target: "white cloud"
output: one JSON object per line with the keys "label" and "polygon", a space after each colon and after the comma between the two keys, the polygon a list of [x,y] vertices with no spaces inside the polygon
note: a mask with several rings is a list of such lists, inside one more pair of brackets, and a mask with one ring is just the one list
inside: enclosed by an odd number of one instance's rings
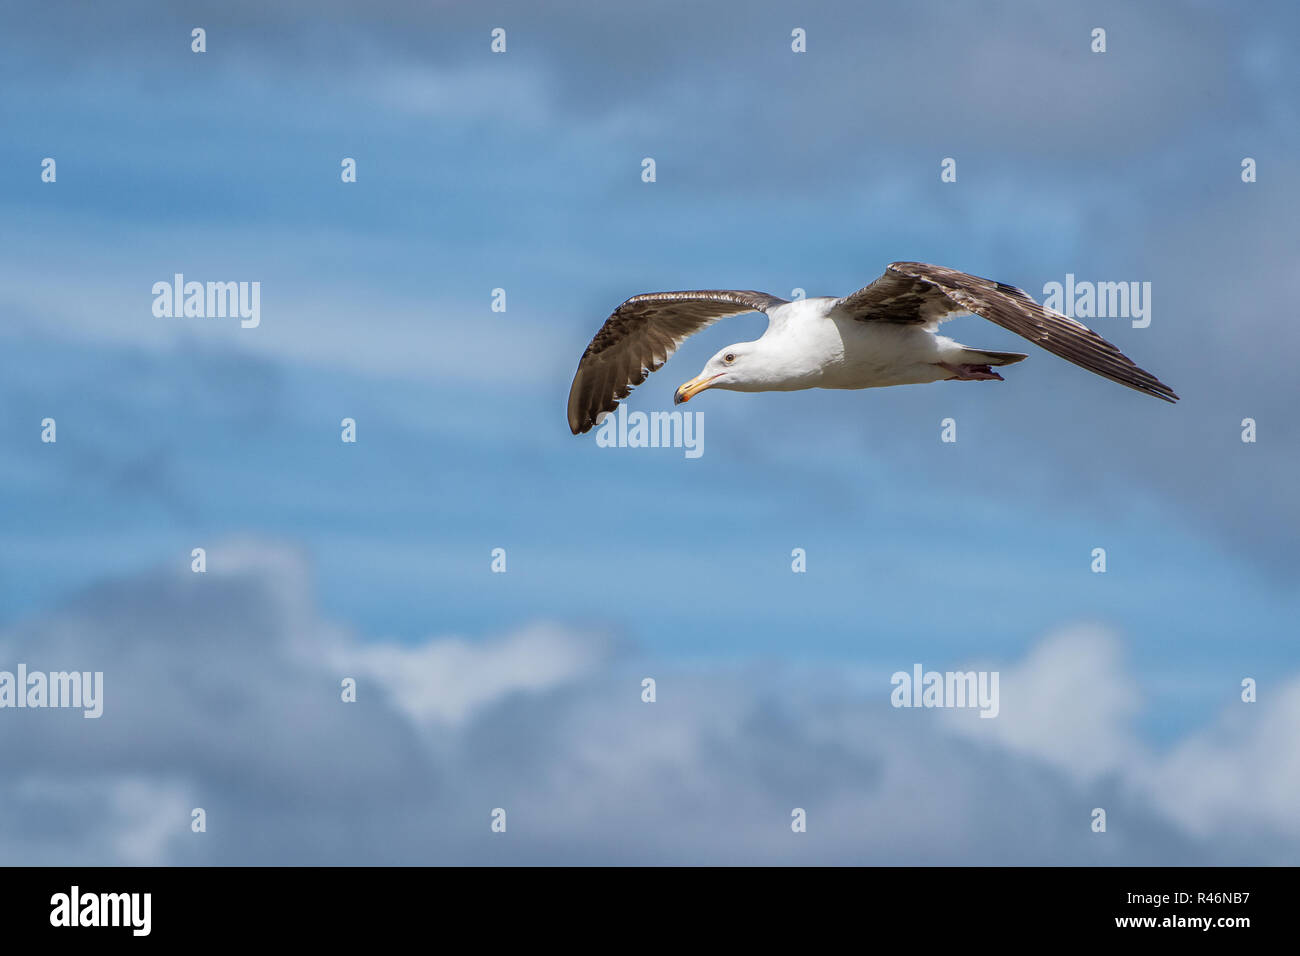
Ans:
{"label": "white cloud", "polygon": [[540,692],[588,675],[602,656],[603,646],[592,639],[551,625],[534,625],[495,640],[474,643],[460,638],[444,638],[413,646],[348,643],[333,656],[340,671],[374,679],[415,722],[461,723],[487,706],[516,691]]}
{"label": "white cloud", "polygon": [[1264,685],[1259,703],[1231,705],[1210,728],[1183,741],[1139,779],[1165,813],[1203,838],[1225,833],[1266,835],[1272,834],[1300,840],[1300,703],[1300,677],[1275,686]]}
{"label": "white cloud", "polygon": [[1099,627],[1079,626],[1050,635],[1031,650],[1021,665],[1000,671],[1001,710],[997,719],[967,719],[978,714],[972,711],[953,711],[954,727],[973,736],[992,741],[1013,752],[1031,756],[1059,768],[1081,783],[1136,764],[1144,759],[1131,723],[1140,706],[1139,689],[1134,679],[1123,670],[1121,644],[1113,633]]}

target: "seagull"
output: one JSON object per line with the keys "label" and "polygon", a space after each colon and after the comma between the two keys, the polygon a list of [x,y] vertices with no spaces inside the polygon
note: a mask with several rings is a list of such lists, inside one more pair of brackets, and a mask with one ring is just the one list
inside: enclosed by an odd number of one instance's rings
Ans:
{"label": "seagull", "polygon": [[1132,362],[1118,348],[1076,320],[1043,307],[1020,288],[939,266],[914,262],[894,262],[876,281],[844,298],[814,297],[791,301],[756,291],[716,290],[648,293],[629,298],[611,314],[581,356],[568,399],[568,420],[573,435],[589,431],[674,353],[685,339],[722,318],[752,312],[766,313],[770,324],[758,340],[726,346],[708,361],[699,375],[677,388],[673,402],[680,405],[708,388],[746,392],[799,390],[811,388],[858,389],[946,381],[1004,380],[994,369],[1026,359],[1026,354],[969,348],[937,333],[940,323],[960,314],[977,314],[1077,365],[1120,384],[1171,403],[1179,399],[1172,389]]}

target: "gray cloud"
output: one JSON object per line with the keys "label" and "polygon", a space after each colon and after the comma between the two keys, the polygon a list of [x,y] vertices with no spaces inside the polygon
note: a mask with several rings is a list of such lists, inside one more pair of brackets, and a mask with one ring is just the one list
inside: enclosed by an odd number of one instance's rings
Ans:
{"label": "gray cloud", "polygon": [[[207,575],[166,569],[104,584],[0,638],[2,665],[105,670],[106,712],[98,721],[61,711],[0,712],[0,755],[12,771],[0,786],[0,845],[9,861],[33,863],[1154,863],[1293,862],[1300,837],[1290,812],[1300,794],[1300,750],[1288,729],[1300,704],[1300,680],[1275,689],[1161,754],[1142,744],[1130,724],[1140,687],[1122,666],[1122,646],[1109,634],[1087,630],[1064,631],[1003,672],[1002,716],[988,721],[953,712],[890,709],[886,677],[852,684],[822,672],[801,677],[768,669],[684,671],[632,657],[605,638],[542,625],[481,642],[438,637],[407,646],[366,640],[322,619],[310,594],[310,566],[292,550],[245,541],[211,550]],[[341,703],[338,683],[345,674],[360,677],[358,702]],[[1110,814],[1107,834],[1088,832],[1089,811],[1098,805]],[[488,816],[495,806],[508,810],[508,833],[490,834]],[[658,678],[658,702],[640,702],[640,677]],[[809,833],[789,832],[793,807],[809,811]],[[208,811],[208,833],[189,832],[189,809]]]}

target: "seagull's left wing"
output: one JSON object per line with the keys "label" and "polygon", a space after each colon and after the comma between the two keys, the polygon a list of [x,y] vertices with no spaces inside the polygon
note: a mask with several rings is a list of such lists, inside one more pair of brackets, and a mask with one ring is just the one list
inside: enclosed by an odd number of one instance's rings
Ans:
{"label": "seagull's left wing", "polygon": [[1131,388],[1172,403],[1179,399],[1172,389],[1135,364],[1114,345],[1074,319],[1044,308],[1019,288],[939,266],[913,262],[890,263],[884,275],[870,285],[838,301],[837,308],[860,320],[915,324],[937,324],[952,316],[969,313],[980,315],[1079,366]]}
{"label": "seagull's left wing", "polygon": [[686,338],[724,317],[757,311],[764,312],[787,301],[761,292],[733,290],[706,290],[641,294],[628,299],[613,312],[593,338],[581,358],[571,388],[567,411],[570,428],[575,435],[592,429],[601,413],[609,412],[652,372],[658,370]]}

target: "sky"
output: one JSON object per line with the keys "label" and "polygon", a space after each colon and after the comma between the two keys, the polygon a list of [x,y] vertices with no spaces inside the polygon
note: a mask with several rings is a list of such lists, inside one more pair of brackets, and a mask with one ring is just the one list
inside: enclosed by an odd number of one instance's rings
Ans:
{"label": "sky", "polygon": [[[1300,87],[1292,68],[1300,15],[1290,4],[1159,3],[653,4],[234,3],[0,6],[0,669],[103,671],[105,713],[0,709],[0,859],[13,863],[596,863],[1295,864],[1300,846],[1300,655],[1293,355],[1299,350]],[[702,421],[704,449],[607,447],[568,432],[564,408],[577,359],[609,311],[637,292],[701,287],[846,296],[898,259],[932,262],[1021,286],[1038,298],[1051,281],[1150,282],[1151,321],[1084,319],[1182,396],[1170,407],[1087,373],[974,316],[943,329],[971,346],[1032,353],[1005,380],[847,392],[703,393],[685,407]],[[1000,673],[999,715],[891,706],[891,675],[915,666]],[[260,282],[260,321],[154,315],[154,283],[189,280]],[[720,348],[761,335],[762,316],[730,318],[690,339],[625,405],[654,412]]]}

